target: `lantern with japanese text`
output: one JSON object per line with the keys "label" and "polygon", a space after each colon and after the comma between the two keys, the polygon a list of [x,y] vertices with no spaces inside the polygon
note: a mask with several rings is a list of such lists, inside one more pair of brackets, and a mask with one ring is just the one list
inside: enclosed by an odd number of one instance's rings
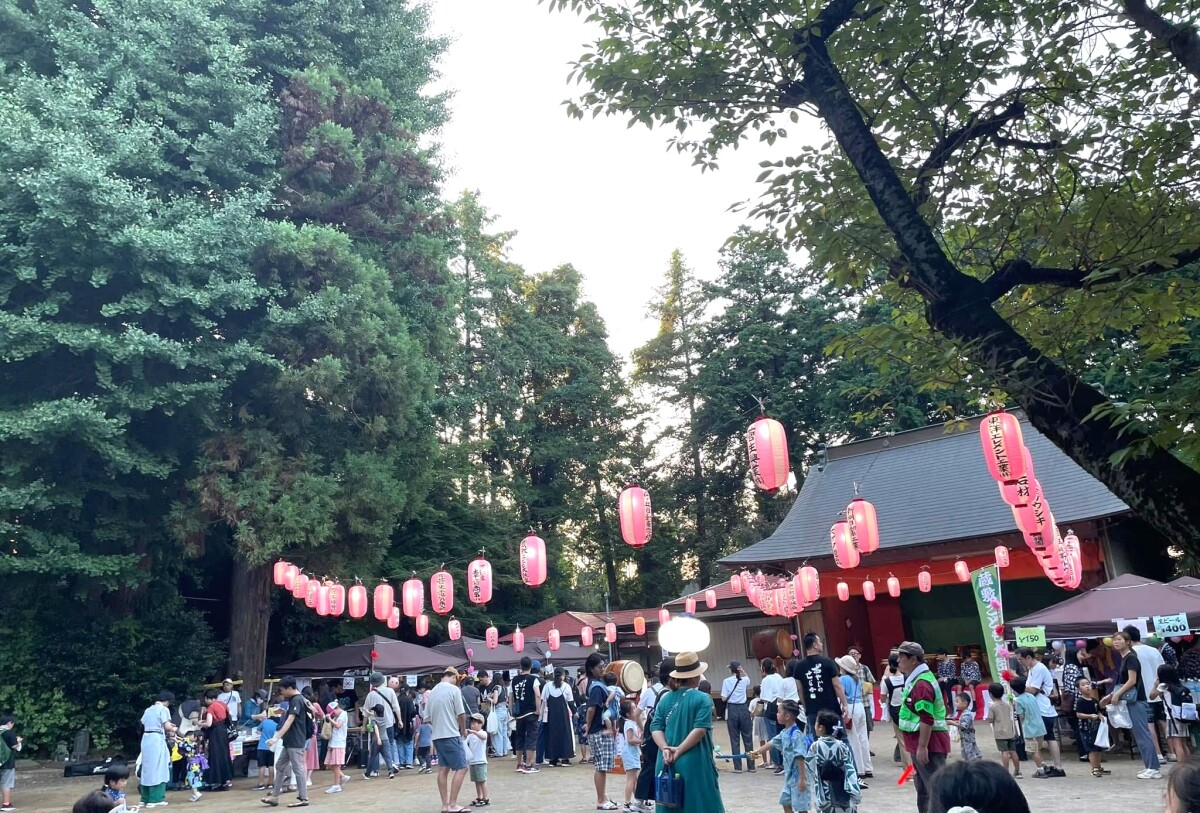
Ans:
{"label": "lantern with japanese text", "polygon": [[304,600],[307,592],[307,585],[310,579],[308,575],[300,571],[295,577],[292,589],[292,594],[294,598]]}
{"label": "lantern with japanese text", "polygon": [[876,598],[876,590],[874,582],[870,580],[866,580],[863,584],[863,596],[868,601],[874,601]]}
{"label": "lantern with japanese text", "polygon": [[547,637],[548,647],[550,651],[557,651],[561,645],[561,634],[555,627],[548,632]]}
{"label": "lantern with japanese text", "polygon": [[619,497],[619,515],[622,538],[628,544],[634,547],[644,546],[651,538],[652,530],[652,507],[649,492],[638,486],[630,486],[623,490]]}
{"label": "lantern with japanese text", "polygon": [[423,637],[427,635],[429,631],[429,618],[423,613],[416,617],[415,623],[416,635]]}
{"label": "lantern with japanese text", "polygon": [[330,595],[331,583],[327,582],[323,582],[318,588],[315,608],[318,615],[327,617],[330,613]]}
{"label": "lantern with japanese text", "polygon": [[345,612],[346,606],[346,589],[342,584],[334,583],[329,587],[329,610],[328,615],[335,617],[340,616]]}
{"label": "lantern with japanese text", "polygon": [[786,435],[783,425],[774,419],[763,417],[756,421],[747,429],[746,440],[750,470],[756,487],[772,492],[776,491],[786,485],[790,469]]}
{"label": "lantern with japanese text", "polygon": [[395,597],[394,592],[394,588],[384,580],[380,584],[375,587],[373,595],[373,604],[374,614],[377,620],[383,621],[387,621],[393,610]]}
{"label": "lantern with japanese text", "polygon": [[450,640],[459,640],[462,636],[461,622],[456,619],[451,619],[448,623],[448,633]]}
{"label": "lantern with japanese text", "polygon": [[690,614],[694,614],[696,610],[696,601],[693,597],[689,597],[685,599],[685,612]]}
{"label": "lantern with japanese text", "polygon": [[815,567],[807,565],[801,567],[797,575],[799,583],[801,599],[806,606],[815,603],[820,597],[820,587],[819,574]]}
{"label": "lantern with japanese text", "polygon": [[398,606],[393,605],[387,613],[386,618],[387,627],[390,629],[396,629],[400,626],[401,611]]}
{"label": "lantern with japanese text", "polygon": [[985,458],[991,476],[999,483],[1015,483],[1025,471],[1024,445],[1019,421],[1012,414],[1002,411],[995,411],[987,415],[980,423],[980,434]]}
{"label": "lantern with japanese text", "polygon": [[664,607],[659,609],[658,616],[658,620],[660,626],[667,623],[671,618],[669,610]]}
{"label": "lantern with japanese text", "polygon": [[887,580],[887,586],[889,595],[894,598],[899,598],[901,594],[901,587],[899,579],[891,574]]}
{"label": "lantern with japanese text", "polygon": [[605,641],[610,644],[615,643],[617,639],[617,629],[616,624],[610,621],[606,623],[604,627],[605,635]]}
{"label": "lantern with japanese text", "polygon": [[1024,534],[1043,533],[1049,517],[1049,507],[1044,495],[1039,481],[1034,480],[1032,486],[1032,496],[1026,506],[1012,509],[1019,528]]}
{"label": "lantern with japanese text", "polygon": [[273,581],[276,586],[284,586],[286,578],[286,574],[289,563],[283,560],[278,560],[273,567]]}
{"label": "lantern with japanese text", "polygon": [[512,648],[517,652],[523,652],[525,645],[525,636],[519,627],[514,632],[512,638]]}
{"label": "lantern with japanese text", "polygon": [[847,583],[843,581],[839,581],[836,586],[837,596],[842,601],[848,601],[850,596],[849,591],[849,587]]}
{"label": "lantern with japanese text", "polygon": [[1080,540],[1073,530],[1069,529],[1063,543],[1066,550],[1066,558],[1070,560],[1071,568],[1068,574],[1068,589],[1076,589],[1081,585],[1083,567]]}
{"label": "lantern with japanese text", "polygon": [[846,508],[846,522],[851,541],[860,554],[870,554],[877,550],[880,542],[876,510],[872,504],[857,495]]}
{"label": "lantern with japanese text", "polygon": [[849,533],[848,523],[844,520],[837,520],[830,529],[830,537],[835,563],[840,569],[852,569],[859,566],[861,559],[859,550],[854,546]]}
{"label": "lantern with japanese text", "polygon": [[284,576],[283,587],[288,590],[293,590],[295,581],[299,574],[300,570],[297,565],[288,563],[284,571]]}
{"label": "lantern with japanese text", "polygon": [[402,608],[404,615],[410,618],[416,618],[424,612],[425,594],[424,581],[414,577],[404,582],[402,586]]}
{"label": "lantern with japanese text", "polygon": [[488,603],[492,598],[492,569],[490,563],[481,556],[469,563],[467,574],[467,587],[469,600],[473,603],[481,605]]}
{"label": "lantern with japanese text", "polygon": [[368,607],[368,601],[366,588],[360,584],[355,584],[348,591],[348,603],[349,613],[352,618],[361,619],[366,615]]}
{"label": "lantern with japanese text", "polygon": [[308,581],[306,585],[305,596],[305,606],[311,609],[315,609],[317,605],[319,590],[320,592],[321,582],[314,578]]}
{"label": "lantern with japanese text", "polygon": [[731,576],[730,583],[730,589],[733,594],[740,594],[743,592],[742,577],[736,573]]}
{"label": "lantern with japanese text", "polygon": [[495,649],[498,647],[499,639],[499,634],[498,629],[494,626],[489,626],[485,633],[485,644],[488,649]]}
{"label": "lantern with japanese text", "polygon": [[452,575],[444,569],[436,572],[430,578],[430,604],[435,613],[442,615],[450,613],[454,604]]}
{"label": "lantern with japanese text", "polygon": [[918,573],[918,587],[921,592],[926,593],[930,592],[932,585],[932,578],[930,573],[926,570],[923,570]]}
{"label": "lantern with japanese text", "polygon": [[546,546],[544,540],[535,535],[531,534],[520,542],[519,557],[519,564],[522,581],[525,585],[533,587],[539,586],[545,582],[547,577],[547,569]]}
{"label": "lantern with japanese text", "polygon": [[634,634],[638,636],[644,636],[646,629],[646,620],[641,614],[635,616],[633,620],[633,626]]}
{"label": "lantern with japanese text", "polygon": [[960,582],[966,582],[970,580],[970,570],[968,565],[964,560],[959,560],[955,562],[954,568],[956,575]]}
{"label": "lantern with japanese text", "polygon": [[710,589],[705,591],[704,598],[705,596],[705,604],[708,609],[715,609],[717,606],[717,595],[715,590]]}
{"label": "lantern with japanese text", "polygon": [[994,551],[996,565],[1001,568],[1007,568],[1010,564],[1010,551],[1005,545],[998,545]]}
{"label": "lantern with japanese text", "polygon": [[594,633],[592,627],[584,625],[580,631],[580,635],[581,645],[586,647],[588,646],[592,646],[594,641]]}

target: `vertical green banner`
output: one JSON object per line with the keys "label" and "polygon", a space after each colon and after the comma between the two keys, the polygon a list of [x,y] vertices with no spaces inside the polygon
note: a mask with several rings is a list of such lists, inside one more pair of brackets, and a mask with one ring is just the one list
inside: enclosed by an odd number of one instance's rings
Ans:
{"label": "vertical green banner", "polygon": [[1000,682],[1002,672],[1009,668],[1007,659],[997,653],[1005,648],[1003,633],[997,633],[996,628],[1004,623],[999,569],[996,565],[991,565],[972,572],[972,585],[982,627],[983,639],[993,682]]}

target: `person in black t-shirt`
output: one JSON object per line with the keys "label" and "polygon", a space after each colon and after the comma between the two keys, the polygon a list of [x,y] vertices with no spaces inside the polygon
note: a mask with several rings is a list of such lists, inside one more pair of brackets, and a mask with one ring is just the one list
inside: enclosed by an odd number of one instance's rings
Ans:
{"label": "person in black t-shirt", "polygon": [[843,688],[839,679],[840,670],[836,663],[823,655],[824,648],[821,638],[815,633],[809,632],[804,637],[805,657],[794,666],[789,676],[796,680],[798,692],[805,711],[808,733],[813,731],[817,714],[821,711],[830,711],[846,721],[848,707]]}
{"label": "person in black t-shirt", "polygon": [[272,748],[276,742],[281,740],[285,751],[277,763],[273,789],[260,801],[269,806],[278,806],[283,787],[293,776],[298,790],[298,800],[307,804],[308,798],[307,772],[304,748],[310,736],[308,704],[297,689],[295,677],[283,677],[279,683],[280,691],[287,705],[287,709],[284,720],[275,736],[268,740],[267,745]]}
{"label": "person in black t-shirt", "polygon": [[1141,664],[1134,650],[1131,636],[1124,631],[1113,634],[1113,649],[1122,657],[1117,685],[1111,694],[1101,700],[1101,707],[1124,700],[1132,723],[1132,732],[1145,767],[1144,771],[1138,774],[1138,778],[1147,779],[1160,778],[1156,739],[1152,731],[1146,694],[1141,676]]}
{"label": "person in black t-shirt", "polygon": [[518,676],[512,680],[511,688],[512,704],[511,714],[516,723],[512,746],[518,757],[517,771],[523,773],[537,773],[539,769],[532,764],[531,753],[536,750],[538,735],[538,723],[541,707],[539,679],[531,673],[532,661],[527,655],[520,660],[520,670]]}

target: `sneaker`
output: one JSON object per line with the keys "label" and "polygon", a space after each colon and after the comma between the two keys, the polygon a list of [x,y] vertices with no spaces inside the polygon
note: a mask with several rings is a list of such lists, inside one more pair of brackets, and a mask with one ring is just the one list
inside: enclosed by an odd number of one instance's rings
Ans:
{"label": "sneaker", "polygon": [[535,774],[540,772],[538,768],[534,766],[528,766],[524,772],[528,774]]}
{"label": "sneaker", "polygon": [[1047,778],[1051,775],[1045,767],[1040,767],[1032,774],[1032,778],[1038,779]]}
{"label": "sneaker", "polygon": [[1049,776],[1057,778],[1065,778],[1067,775],[1064,770],[1060,768],[1055,767],[1049,769]]}
{"label": "sneaker", "polygon": [[518,763],[516,768],[516,772],[521,773],[526,773],[528,769],[523,763]]}
{"label": "sneaker", "polygon": [[267,796],[259,800],[265,805],[273,807],[277,807],[279,803],[278,797],[272,796]]}
{"label": "sneaker", "polygon": [[324,792],[328,794],[333,794],[342,792],[342,787],[339,785],[333,785]]}
{"label": "sneaker", "polygon": [[289,808],[298,808],[305,807],[309,806],[309,802],[306,798],[290,803],[286,806]]}
{"label": "sneaker", "polygon": [[17,808],[10,804],[1,806],[0,807],[0,811],[13,811]]}
{"label": "sneaker", "polygon": [[267,785],[257,785],[252,788],[253,791],[264,791],[271,790],[273,786]]}
{"label": "sneaker", "polygon": [[190,802],[195,802],[200,800],[203,794],[197,790],[193,792],[190,798]]}
{"label": "sneaker", "polygon": [[1150,780],[1163,778],[1161,772],[1155,769],[1147,769],[1137,774],[1136,778]]}
{"label": "sneaker", "polygon": [[1014,772],[1013,777],[1015,779],[1020,779],[1024,778],[1024,775],[1019,771],[1015,773]]}
{"label": "sneaker", "polygon": [[774,770],[774,775],[778,776],[783,774],[784,772],[783,768],[779,767]]}
{"label": "sneaker", "polygon": [[393,769],[389,770],[387,779],[388,778],[390,780],[395,778],[398,772],[397,770]]}
{"label": "sneaker", "polygon": [[364,773],[362,777],[366,780],[369,780],[377,777],[377,774]]}

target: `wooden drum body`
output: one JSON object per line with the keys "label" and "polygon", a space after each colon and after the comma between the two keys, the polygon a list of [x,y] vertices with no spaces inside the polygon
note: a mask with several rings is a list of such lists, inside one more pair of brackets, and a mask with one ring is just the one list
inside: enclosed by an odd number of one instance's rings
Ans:
{"label": "wooden drum body", "polygon": [[618,660],[610,663],[605,669],[605,673],[611,673],[617,675],[617,683],[626,694],[633,694],[641,691],[646,683],[643,667],[638,662],[627,660]]}

